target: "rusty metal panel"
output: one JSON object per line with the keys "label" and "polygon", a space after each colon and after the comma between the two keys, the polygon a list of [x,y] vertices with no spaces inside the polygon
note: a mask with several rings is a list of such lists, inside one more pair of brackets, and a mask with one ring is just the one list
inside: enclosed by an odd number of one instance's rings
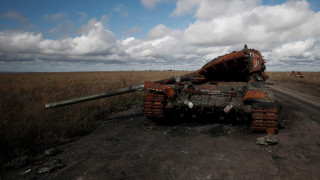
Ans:
{"label": "rusty metal panel", "polygon": [[153,90],[155,91],[162,92],[170,99],[174,98],[175,94],[174,89],[170,86],[156,83],[152,82],[145,81],[144,87],[147,89]]}
{"label": "rusty metal panel", "polygon": [[268,94],[267,93],[260,90],[248,90],[244,98],[243,97],[243,101],[251,100],[256,99],[262,99],[266,98]]}

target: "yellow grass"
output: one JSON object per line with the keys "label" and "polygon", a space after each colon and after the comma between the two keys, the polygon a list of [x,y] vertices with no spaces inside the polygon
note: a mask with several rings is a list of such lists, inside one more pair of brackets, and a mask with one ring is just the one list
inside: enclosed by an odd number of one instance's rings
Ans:
{"label": "yellow grass", "polygon": [[304,78],[292,76],[291,72],[267,72],[268,77],[269,75],[269,80],[276,81],[283,81],[300,83],[307,84],[307,85],[320,86],[320,72],[301,72],[304,74]]}
{"label": "yellow grass", "polygon": [[44,105],[49,102],[53,102],[107,91],[138,84],[143,84],[144,80],[153,81],[170,77],[174,75],[180,75],[187,72],[162,71],[156,72],[150,70],[146,72],[88,72],[66,73],[44,73],[10,74],[0,74],[0,150],[0,163],[18,156],[31,153],[36,153],[55,144],[77,136],[85,134],[90,131],[94,121],[106,119],[110,112],[118,110],[122,107],[131,105],[142,102],[143,92],[139,92],[112,97],[93,101],[61,108],[45,110]]}

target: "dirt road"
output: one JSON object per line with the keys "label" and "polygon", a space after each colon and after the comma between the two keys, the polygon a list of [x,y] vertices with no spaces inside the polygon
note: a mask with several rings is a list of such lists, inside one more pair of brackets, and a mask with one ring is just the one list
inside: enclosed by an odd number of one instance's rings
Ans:
{"label": "dirt road", "polygon": [[[62,152],[55,156],[47,157],[43,160],[50,162],[55,159],[59,159],[64,167],[56,171],[43,174],[37,174],[38,166],[29,166],[14,172],[7,173],[6,178],[13,178],[88,179],[319,179],[320,173],[320,88],[300,84],[275,82],[270,87],[274,89],[277,98],[282,108],[282,118],[285,129],[280,130],[278,136],[280,140],[278,145],[270,146],[256,145],[255,141],[257,137],[264,135],[251,133],[250,128],[244,125],[237,126],[214,124],[181,124],[173,126],[160,126],[147,120],[141,115],[107,121],[96,129],[93,133],[78,140],[58,147]],[[20,173],[28,170],[32,170],[21,175]]]}

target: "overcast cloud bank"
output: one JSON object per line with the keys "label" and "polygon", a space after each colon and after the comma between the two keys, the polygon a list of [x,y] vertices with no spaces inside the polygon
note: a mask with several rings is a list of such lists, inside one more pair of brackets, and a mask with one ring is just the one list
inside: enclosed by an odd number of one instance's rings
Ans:
{"label": "overcast cloud bank", "polygon": [[[159,24],[153,28],[141,39],[130,37],[119,39],[108,28],[103,15],[100,20],[93,18],[79,30],[79,35],[75,37],[66,37],[59,39],[46,39],[41,32],[31,32],[20,30],[14,30],[0,31],[0,72],[21,65],[26,67],[19,71],[26,71],[33,66],[35,71],[58,71],[63,65],[66,71],[89,70],[161,70],[165,69],[188,70],[197,70],[208,61],[218,56],[237,50],[241,50],[245,44],[262,52],[267,62],[267,70],[299,70],[320,71],[320,12],[315,12],[311,10],[307,1],[289,1],[280,5],[270,6],[261,5],[261,1],[251,0],[235,0],[229,1],[219,0],[215,1],[207,0],[200,0],[195,2],[191,0],[177,0],[176,9],[169,15],[173,17],[189,14],[193,14],[196,20],[183,30],[172,29],[163,24]],[[140,1],[147,9],[152,9],[161,4],[162,0]],[[23,18],[20,14],[11,14],[10,18]]]}

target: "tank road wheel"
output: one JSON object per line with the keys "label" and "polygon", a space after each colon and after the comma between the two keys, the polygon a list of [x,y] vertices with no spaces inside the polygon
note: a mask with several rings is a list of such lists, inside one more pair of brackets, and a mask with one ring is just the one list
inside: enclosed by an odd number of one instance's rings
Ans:
{"label": "tank road wheel", "polygon": [[277,107],[271,107],[269,108],[253,108],[252,111],[252,120],[251,129],[252,131],[256,131],[267,132],[268,134],[272,134],[278,130],[278,114],[277,116],[278,111]]}
{"label": "tank road wheel", "polygon": [[143,112],[146,118],[154,120],[159,121],[160,121],[164,119],[164,101],[165,97],[163,94],[147,93],[145,96],[143,106]]}

